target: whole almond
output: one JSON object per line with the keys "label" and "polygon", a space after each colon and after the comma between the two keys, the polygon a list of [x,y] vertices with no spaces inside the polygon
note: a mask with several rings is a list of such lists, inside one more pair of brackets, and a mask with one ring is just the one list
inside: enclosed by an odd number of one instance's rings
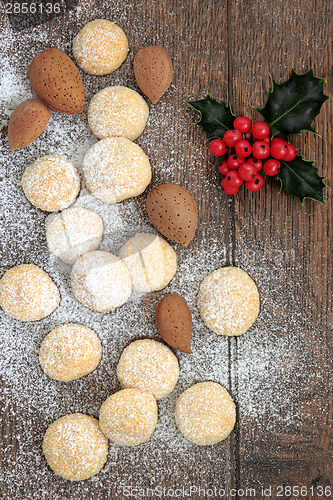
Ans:
{"label": "whole almond", "polygon": [[180,244],[184,247],[188,246],[194,235],[196,230],[198,219],[198,214],[196,204],[190,193],[179,185],[173,183],[169,183],[154,188],[149,194],[146,201],[146,207],[148,215],[152,223],[159,232],[171,240]]}
{"label": "whole almond", "polygon": [[23,102],[18,105],[10,116],[8,127],[8,136],[9,146],[11,150],[16,150],[24,147],[32,143],[35,139],[39,137],[46,127],[49,121],[51,114],[50,110],[44,106],[44,104],[38,99],[30,99]]}
{"label": "whole almond", "polygon": [[146,96],[151,100],[153,104],[156,104],[166,91],[171,84],[173,73],[172,61],[167,51],[162,46],[149,46],[139,50],[135,56],[133,65],[136,81],[139,87]]}
{"label": "whole almond", "polygon": [[192,336],[192,319],[191,312],[184,298],[177,294],[166,294],[157,305],[155,315],[157,326],[161,336],[166,343],[182,352],[191,353],[191,349],[190,345]]}
{"label": "whole almond", "polygon": [[77,67],[71,59],[63,52],[55,48],[48,48],[33,58],[29,67],[29,77],[31,86],[39,98],[51,109],[55,111],[67,114],[77,114],[83,112],[84,98],[84,88],[81,76]]}

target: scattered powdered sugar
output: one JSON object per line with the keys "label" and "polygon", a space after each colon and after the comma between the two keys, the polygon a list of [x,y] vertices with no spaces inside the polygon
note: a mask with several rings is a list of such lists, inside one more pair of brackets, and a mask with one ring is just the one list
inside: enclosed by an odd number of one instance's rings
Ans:
{"label": "scattered powdered sugar", "polygon": [[[3,21],[0,49],[2,62],[0,104],[2,130],[0,156],[1,236],[0,241],[1,273],[18,264],[31,262],[43,268],[57,284],[61,295],[61,305],[48,317],[36,323],[23,323],[8,316],[1,310],[0,362],[3,381],[1,398],[3,419],[2,441],[7,445],[3,452],[1,478],[6,497],[28,500],[33,498],[58,500],[115,496],[121,499],[124,486],[160,486],[166,481],[179,486],[200,483],[200,474],[207,474],[208,463],[214,464],[208,473],[212,484],[217,484],[233,466],[229,439],[213,447],[200,448],[185,440],[176,428],[174,410],[178,395],[195,383],[207,380],[218,382],[228,389],[237,404],[238,418],[246,423],[240,430],[252,429],[260,436],[253,446],[260,448],[278,426],[288,435],[288,429],[316,418],[319,427],[322,413],[319,409],[314,416],[308,401],[303,401],[302,423],[297,409],[299,387],[308,387],[325,399],[328,394],[328,383],[323,375],[328,359],[323,358],[323,367],[304,369],[309,356],[314,356],[325,334],[321,327],[321,317],[314,326],[312,345],[303,333],[308,327],[308,313],[297,299],[299,269],[304,265],[283,249],[277,235],[253,251],[250,242],[238,235],[233,262],[249,273],[259,288],[261,304],[259,316],[251,330],[237,339],[218,336],[207,330],[200,318],[196,303],[200,283],[211,271],[230,264],[232,252],[229,230],[231,201],[227,201],[216,187],[217,178],[210,165],[202,164],[207,159],[202,137],[192,126],[193,117],[184,104],[185,99],[203,96],[207,88],[199,85],[189,69],[190,88],[179,88],[176,79],[158,105],[152,106],[146,128],[137,141],[148,156],[153,169],[154,186],[167,182],[178,182],[191,192],[198,204],[200,221],[195,239],[186,249],[172,243],[177,255],[178,267],[175,277],[163,291],[144,295],[134,293],[128,302],[108,315],[88,310],[74,298],[70,283],[70,267],[48,252],[45,233],[46,213],[34,208],[25,197],[20,184],[24,169],[40,156],[56,153],[73,162],[81,173],[84,155],[97,140],[90,131],[87,121],[87,106],[95,91],[110,85],[124,85],[136,89],[132,67],[133,49],[120,69],[110,76],[98,78],[83,73],[86,93],[85,112],[81,115],[64,115],[52,112],[50,122],[40,138],[22,150],[9,152],[6,128],[10,114],[18,103],[33,96],[27,76],[28,63],[39,51],[54,45],[70,54],[72,39],[88,20],[104,16],[97,1],[89,10],[83,1],[67,15],[68,23],[79,18],[76,33],[64,28],[59,17],[49,25],[14,34],[6,20]],[[61,416],[73,412],[80,412],[98,417],[101,404],[120,387],[115,373],[119,358],[128,343],[140,338],[160,339],[154,317],[156,305],[165,293],[180,293],[187,301],[193,316],[192,355],[174,351],[180,366],[180,377],[173,393],[158,402],[159,417],[156,428],[149,442],[133,448],[121,447],[110,443],[107,463],[99,474],[88,481],[72,484],[55,476],[47,466],[42,450],[43,435],[50,424]],[[103,348],[102,360],[96,370],[83,378],[67,384],[50,379],[40,368],[38,357],[41,342],[53,328],[68,322],[77,322],[93,329],[101,340]],[[93,197],[86,189],[84,184],[74,206],[81,206],[100,214],[104,225],[104,235],[99,249],[117,255],[123,244],[138,232],[155,232],[146,214],[145,205],[146,194],[114,205],[107,204]],[[176,72],[180,59],[173,47],[172,30],[160,31],[138,18],[133,23],[130,2],[123,2],[120,8],[114,0],[110,5],[110,17],[126,30],[132,45],[136,42],[141,46],[159,43],[173,51]],[[179,50],[187,50],[188,40],[194,36],[188,27],[184,27],[183,43]],[[207,203],[214,204],[215,217],[211,220],[205,214],[212,209]],[[291,299],[294,303],[292,316],[285,314]],[[244,456],[253,459],[252,450],[242,450]],[[198,191],[207,193],[207,200],[198,196]],[[314,402],[320,410],[322,402],[317,398]],[[139,0],[143,12],[147,5]]]}
{"label": "scattered powdered sugar", "polygon": [[71,161],[80,172],[82,172],[83,159],[89,148],[95,144],[98,140],[92,133],[87,125],[87,117],[85,113],[78,115],[63,115],[59,113],[52,113],[51,121],[43,133],[40,140],[38,140],[38,148],[36,152],[39,156],[50,153],[57,153]]}

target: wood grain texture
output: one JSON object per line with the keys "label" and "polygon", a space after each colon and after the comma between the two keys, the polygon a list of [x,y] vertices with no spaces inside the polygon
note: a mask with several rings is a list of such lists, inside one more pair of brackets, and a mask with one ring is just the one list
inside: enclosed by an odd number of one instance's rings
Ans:
{"label": "wood grain texture", "polygon": [[[45,44],[38,42],[40,50],[56,44],[71,56],[71,41],[84,24],[102,13],[122,26],[130,39],[131,51],[122,68],[128,87],[137,88],[131,67],[135,53],[141,46],[160,44],[167,48],[174,63],[174,84],[162,100],[172,109],[172,134],[166,134],[164,119],[159,122],[157,108],[152,108],[147,128],[137,142],[145,148],[151,135],[156,143],[148,152],[154,170],[151,188],[166,182],[178,182],[192,193],[198,204],[200,233],[191,244],[191,252],[199,257],[212,240],[220,242],[221,250],[214,262],[215,267],[234,264],[247,271],[258,285],[262,300],[261,314],[254,328],[242,337],[227,340],[225,350],[228,360],[228,387],[237,405],[237,424],[231,436],[210,451],[209,457],[203,448],[193,446],[186,456],[170,453],[151,470],[148,451],[119,449],[117,456],[117,468],[107,477],[103,488],[96,489],[94,481],[77,484],[60,480],[52,472],[39,478],[38,467],[47,467],[42,457],[27,461],[33,480],[17,489],[13,498],[12,486],[3,482],[0,486],[2,499],[21,500],[47,498],[40,492],[48,490],[50,498],[60,491],[64,500],[123,498],[113,487],[114,477],[129,477],[142,487],[156,486],[156,478],[169,488],[194,486],[226,488],[226,497],[215,495],[210,498],[254,498],[240,489],[256,487],[256,498],[261,498],[261,488],[275,487],[271,498],[277,498],[276,486],[332,486],[333,433],[332,428],[332,328],[333,324],[331,267],[332,259],[331,241],[332,221],[331,189],[326,190],[326,206],[306,200],[303,208],[297,199],[278,193],[279,187],[277,181],[267,181],[260,193],[241,192],[231,199],[222,193],[216,166],[209,155],[205,135],[193,122],[196,117],[183,101],[203,97],[208,92],[217,99],[229,101],[235,113],[259,117],[250,106],[261,106],[264,102],[270,74],[278,81],[287,79],[292,65],[299,73],[314,66],[316,76],[331,76],[332,53],[329,49],[332,1],[314,0],[285,1],[253,0],[183,0],[143,0],[136,2],[121,0],[117,2],[79,1],[80,11],[76,17],[68,13],[39,27],[47,33]],[[2,415],[1,437],[3,448],[0,465],[11,476],[20,447],[33,422],[33,440],[27,445],[29,454],[39,456],[43,434],[50,422],[36,410],[32,409],[32,419],[16,411],[14,397]],[[307,159],[316,160],[321,175],[331,176],[332,123],[331,118],[332,103],[328,101],[315,122],[315,128],[323,138],[308,134],[295,138],[294,142]],[[81,410],[93,414],[112,385],[106,386],[100,381],[109,379],[109,371],[103,367],[103,377],[86,379],[84,409],[79,382],[58,391],[60,414]],[[25,259],[31,250],[35,254],[46,250],[41,216],[41,225],[36,231],[36,246],[16,240],[11,228],[4,232],[3,255],[12,266]],[[90,95],[113,82],[112,77],[95,77],[84,75],[85,88]],[[136,200],[136,208],[146,220],[144,195]],[[179,260],[186,259],[187,249],[177,249]],[[332,94],[332,80],[328,79],[325,94]],[[198,149],[202,150],[200,164],[193,160]],[[152,325],[147,297],[147,325]],[[191,499],[203,498],[203,493],[193,492]],[[245,366],[251,352],[253,361]],[[233,487],[240,491],[234,496],[231,492]],[[281,498],[298,498],[285,494]]]}
{"label": "wood grain texture", "polygon": [[[278,409],[273,403],[267,406],[271,409],[262,415],[260,406],[266,404],[258,394],[262,394],[245,371],[240,372],[236,361],[234,368],[237,387],[248,385],[248,398],[252,399],[261,418],[256,421],[248,415],[248,400],[239,400],[239,414],[238,439],[240,467],[239,484],[243,484],[250,479],[254,487],[264,483],[273,486],[282,484],[311,486],[319,476],[326,485],[332,481],[332,398],[330,365],[332,353],[328,339],[332,325],[328,323],[332,281],[328,276],[328,266],[331,261],[331,193],[326,189],[326,206],[306,201],[302,207],[298,200],[278,193],[279,184],[271,180],[259,194],[234,197],[234,262],[247,270],[270,297],[259,321],[258,336],[235,339],[234,346],[236,360],[253,347],[254,342],[271,351],[271,367],[267,366],[267,376],[271,372],[273,376],[265,387],[265,398],[275,398],[280,405],[285,391],[285,405]],[[230,90],[231,101],[237,103],[236,112],[249,112],[249,105],[260,106],[264,103],[265,91],[270,85],[268,74],[278,81],[284,81],[289,75],[291,66],[298,72],[305,72],[312,66],[316,75],[327,76],[332,66],[331,54],[325,48],[330,35],[326,20],[329,16],[330,8],[329,2],[302,1],[298,2],[240,1],[229,3],[229,76],[232,83]],[[315,128],[322,137],[305,134],[294,139],[295,144],[307,159],[315,160],[321,174],[330,177],[328,150],[331,138],[331,103],[328,102],[315,122]],[[279,380],[274,380],[274,362],[280,363]],[[274,347],[283,341],[285,355]],[[330,96],[332,89],[330,80],[324,91]],[[253,111],[252,117],[259,116]]]}

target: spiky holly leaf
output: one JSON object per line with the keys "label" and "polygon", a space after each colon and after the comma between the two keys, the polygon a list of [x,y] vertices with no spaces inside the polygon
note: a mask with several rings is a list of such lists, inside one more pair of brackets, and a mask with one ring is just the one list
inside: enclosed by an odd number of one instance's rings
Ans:
{"label": "spiky holly leaf", "polygon": [[272,90],[268,92],[268,99],[264,108],[256,108],[263,116],[271,129],[273,137],[277,135],[287,138],[289,134],[298,134],[302,131],[316,132],[311,125],[315,117],[319,114],[321,106],[329,97],[323,94],[323,89],[325,80],[314,77],[312,69],[304,74],[298,74],[292,69],[290,78],[285,82],[278,84],[271,78],[272,84]]}
{"label": "spiky holly leaf", "polygon": [[303,204],[305,198],[309,198],[324,204],[323,194],[323,190],[326,186],[323,181],[324,177],[319,177],[317,171],[318,169],[309,161],[304,160],[301,156],[297,156],[294,160],[286,162],[280,159],[281,167],[278,177],[281,183],[281,191],[284,190],[290,195],[294,195],[298,197]]}
{"label": "spiky holly leaf", "polygon": [[219,103],[213,98],[208,95],[203,99],[194,101],[187,101],[187,104],[194,108],[194,109],[200,113],[200,119],[196,124],[203,128],[208,135],[208,139],[223,138],[225,132],[228,130],[233,128],[233,122],[235,118],[231,110],[230,104],[228,107],[224,102]]}

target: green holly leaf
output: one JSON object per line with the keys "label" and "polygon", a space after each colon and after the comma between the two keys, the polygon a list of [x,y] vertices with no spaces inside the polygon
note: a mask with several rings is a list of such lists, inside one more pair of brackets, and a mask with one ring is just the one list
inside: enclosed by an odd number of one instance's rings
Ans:
{"label": "green holly leaf", "polygon": [[213,139],[218,138],[222,139],[226,131],[233,128],[233,122],[235,118],[231,110],[230,104],[228,107],[224,102],[219,103],[213,98],[208,95],[204,99],[193,101],[187,101],[187,104],[194,108],[194,109],[200,113],[200,119],[196,124],[203,128],[207,134],[209,139]]}
{"label": "green holly leaf", "polygon": [[303,205],[303,203],[306,197],[324,204],[323,194],[323,190],[326,186],[323,181],[324,177],[319,177],[317,171],[318,169],[309,161],[304,160],[301,156],[297,156],[294,160],[286,162],[280,159],[281,167],[278,177],[281,183],[281,188],[280,192],[283,190],[287,192],[289,196],[294,195],[298,197]]}
{"label": "green holly leaf", "polygon": [[277,135],[287,138],[291,134],[298,134],[302,131],[307,131],[316,133],[311,125],[314,119],[319,113],[322,105],[329,97],[323,94],[323,89],[325,80],[313,76],[313,68],[304,74],[297,74],[293,69],[290,78],[285,82],[278,84],[271,78],[272,84],[272,90],[268,92],[268,99],[264,108],[256,108],[258,112],[262,114],[271,129],[273,137]]}

